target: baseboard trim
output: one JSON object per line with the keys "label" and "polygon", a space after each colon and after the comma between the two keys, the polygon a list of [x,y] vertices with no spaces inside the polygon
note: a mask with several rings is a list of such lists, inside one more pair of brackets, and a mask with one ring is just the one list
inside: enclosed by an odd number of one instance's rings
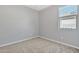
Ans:
{"label": "baseboard trim", "polygon": [[39,37],[40,36],[34,36],[36,37],[31,37],[24,39],[12,42],[7,43],[0,45],[0,47],[2,47],[14,44],[22,42],[26,40],[31,40],[31,39]]}
{"label": "baseboard trim", "polygon": [[34,36],[36,37],[31,37],[24,39],[12,42],[8,43],[7,43],[0,45],[0,47],[2,47],[14,44],[22,42],[27,40],[31,40],[31,39],[39,37],[44,39],[52,41],[57,43],[71,47],[78,49],[79,49],[79,47],[69,44],[58,41],[52,39],[42,36]]}
{"label": "baseboard trim", "polygon": [[65,43],[58,41],[52,39],[42,36],[39,37],[45,39],[58,43],[66,46],[72,47],[78,49],[79,49],[79,47],[66,43]]}

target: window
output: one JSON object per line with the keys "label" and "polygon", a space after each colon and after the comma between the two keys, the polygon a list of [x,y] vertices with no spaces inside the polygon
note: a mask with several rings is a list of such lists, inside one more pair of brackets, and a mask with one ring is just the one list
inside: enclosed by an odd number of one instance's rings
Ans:
{"label": "window", "polygon": [[70,5],[68,6],[69,5],[61,7],[59,9],[59,14],[60,24],[60,28],[67,28],[72,29],[76,29],[76,20],[77,10],[77,6]]}

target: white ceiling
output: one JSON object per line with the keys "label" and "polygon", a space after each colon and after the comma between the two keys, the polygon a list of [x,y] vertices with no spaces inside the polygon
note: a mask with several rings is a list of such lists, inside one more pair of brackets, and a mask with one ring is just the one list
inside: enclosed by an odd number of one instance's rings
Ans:
{"label": "white ceiling", "polygon": [[51,5],[25,5],[28,7],[34,9],[38,11],[43,10],[45,8],[49,7]]}

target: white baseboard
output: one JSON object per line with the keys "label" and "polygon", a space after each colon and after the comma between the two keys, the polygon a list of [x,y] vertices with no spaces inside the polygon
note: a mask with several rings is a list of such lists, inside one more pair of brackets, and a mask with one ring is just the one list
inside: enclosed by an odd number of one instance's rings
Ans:
{"label": "white baseboard", "polygon": [[45,39],[58,43],[64,45],[71,47],[78,49],[79,49],[79,47],[73,45],[67,44],[69,43],[65,43],[58,41],[54,40],[43,36],[34,36],[36,37],[31,37],[24,39],[21,40],[8,43],[7,43],[0,45],[0,47],[2,47],[14,44],[25,41],[26,40],[31,40],[31,39],[39,37]]}
{"label": "white baseboard", "polygon": [[66,46],[72,47],[78,49],[79,49],[79,47],[66,43],[65,43],[58,41],[52,39],[42,36],[39,37],[45,39],[58,43]]}
{"label": "white baseboard", "polygon": [[0,47],[2,47],[14,44],[22,42],[26,40],[31,40],[32,38],[36,38],[40,36],[34,36],[36,37],[31,37],[24,39],[12,42],[8,43],[7,43],[0,45]]}

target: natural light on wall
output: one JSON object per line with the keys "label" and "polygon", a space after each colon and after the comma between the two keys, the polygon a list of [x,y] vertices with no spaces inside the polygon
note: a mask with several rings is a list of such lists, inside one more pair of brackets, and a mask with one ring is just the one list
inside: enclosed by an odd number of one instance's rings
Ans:
{"label": "natural light on wall", "polygon": [[77,6],[70,5],[68,6],[69,5],[61,7],[59,9],[59,14],[60,24],[60,28],[67,28],[72,29],[76,29],[76,23],[77,11]]}

